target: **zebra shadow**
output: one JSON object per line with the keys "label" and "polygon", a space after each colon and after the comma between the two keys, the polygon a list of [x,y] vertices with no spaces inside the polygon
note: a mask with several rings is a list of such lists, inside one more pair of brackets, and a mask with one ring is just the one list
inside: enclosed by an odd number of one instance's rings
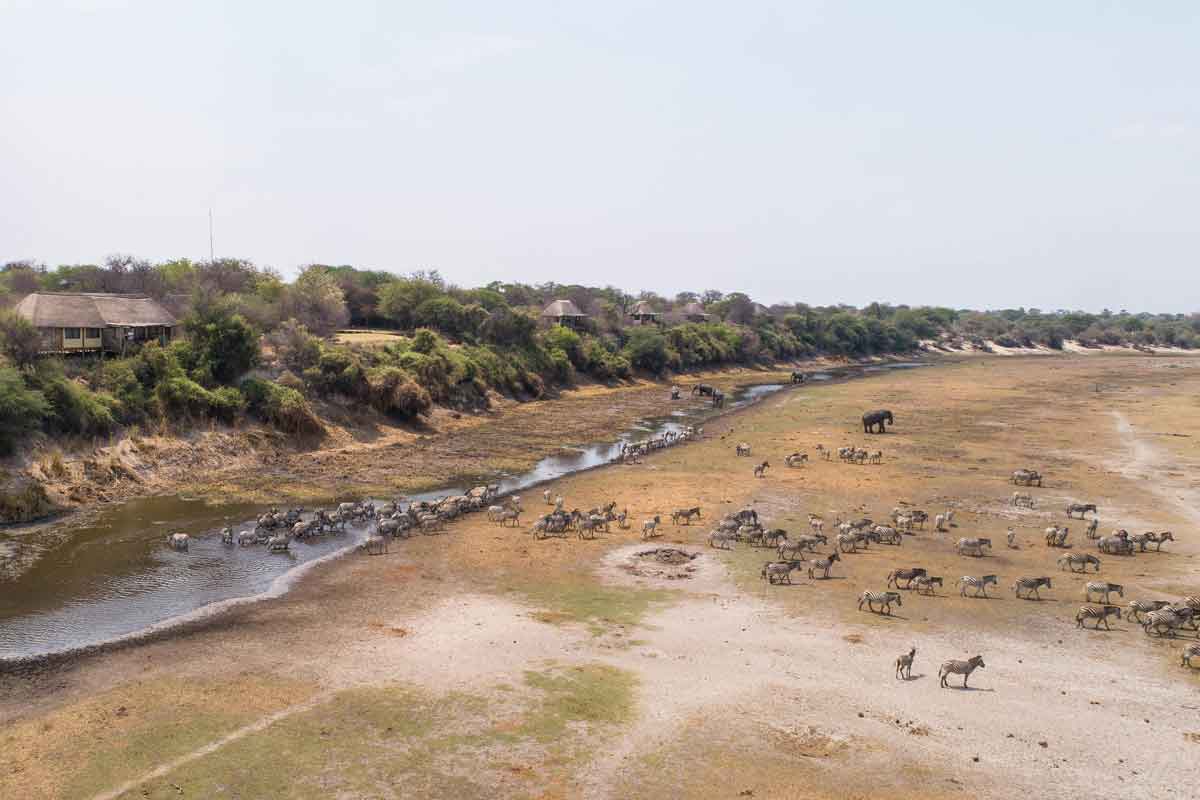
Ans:
{"label": "zebra shadow", "polygon": [[997,690],[993,688],[985,688],[970,686],[965,686],[958,684],[951,683],[942,688],[946,688],[961,692],[974,692],[993,693]]}
{"label": "zebra shadow", "polygon": [[919,673],[901,678],[902,681],[907,683],[908,682],[919,680],[928,676],[924,673]]}

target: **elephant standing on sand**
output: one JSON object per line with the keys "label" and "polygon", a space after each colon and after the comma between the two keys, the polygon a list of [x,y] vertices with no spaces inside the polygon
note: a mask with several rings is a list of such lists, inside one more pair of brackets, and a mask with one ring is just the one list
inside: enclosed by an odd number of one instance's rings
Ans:
{"label": "elephant standing on sand", "polygon": [[894,418],[891,410],[876,410],[864,414],[862,418],[865,433],[872,433],[876,432],[874,429],[877,424],[879,433],[886,433],[886,424],[894,424]]}

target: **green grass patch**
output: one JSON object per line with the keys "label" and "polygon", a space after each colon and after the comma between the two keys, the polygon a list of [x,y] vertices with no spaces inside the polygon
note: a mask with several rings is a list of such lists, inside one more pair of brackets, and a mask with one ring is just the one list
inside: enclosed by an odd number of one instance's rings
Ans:
{"label": "green grass patch", "polygon": [[631,673],[608,665],[582,665],[559,671],[525,672],[526,684],[542,692],[544,699],[539,709],[528,717],[519,732],[544,742],[557,740],[566,733],[569,725],[576,723],[603,724],[620,724],[632,718],[634,707],[635,676]]}
{"label": "green grass patch", "polygon": [[526,596],[530,602],[540,607],[534,618],[550,624],[569,623],[586,624],[593,634],[600,635],[612,626],[633,626],[639,624],[653,605],[669,601],[674,596],[670,591],[606,587],[592,582],[587,578],[581,577],[579,582],[562,582],[544,583],[515,587],[516,591]]}
{"label": "green grass patch", "polygon": [[335,797],[452,797],[466,800],[502,797],[534,797],[539,784],[561,780],[569,766],[590,752],[600,728],[625,721],[632,715],[635,680],[630,673],[603,665],[588,665],[525,674],[525,684],[493,697],[456,693],[433,695],[402,686],[361,688],[340,692],[329,701],[289,717],[130,791],[125,798],[209,797],[300,800]]}

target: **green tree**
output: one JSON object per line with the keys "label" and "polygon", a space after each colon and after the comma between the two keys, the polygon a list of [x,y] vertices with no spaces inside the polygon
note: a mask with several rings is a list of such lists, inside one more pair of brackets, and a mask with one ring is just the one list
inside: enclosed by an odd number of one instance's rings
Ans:
{"label": "green tree", "polygon": [[12,367],[0,367],[0,453],[11,453],[21,437],[37,429],[50,411],[49,404],[42,393],[28,388],[20,371]]}
{"label": "green tree", "polygon": [[183,365],[201,382],[231,384],[258,363],[259,355],[258,335],[240,314],[231,313],[224,304],[203,304],[195,309],[186,321],[185,328],[189,336],[189,346]]}
{"label": "green tree", "polygon": [[25,366],[34,362],[40,349],[40,339],[38,331],[27,319],[12,311],[0,311],[0,346],[11,361],[18,366]]}

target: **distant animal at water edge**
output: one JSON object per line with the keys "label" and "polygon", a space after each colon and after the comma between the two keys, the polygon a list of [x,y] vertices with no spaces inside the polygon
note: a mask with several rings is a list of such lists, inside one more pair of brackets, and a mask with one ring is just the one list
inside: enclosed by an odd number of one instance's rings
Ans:
{"label": "distant animal at water edge", "polygon": [[745,442],[741,442],[736,445],[735,452],[737,456],[749,456],[751,453],[751,445]]}
{"label": "distant animal at water edge", "polygon": [[190,538],[188,534],[175,532],[168,535],[167,540],[168,545],[173,549],[177,551],[187,551],[189,548]]}
{"label": "distant animal at water edge", "polygon": [[764,478],[766,469],[770,467],[769,461],[765,461],[755,466],[753,472],[755,478]]}
{"label": "distant animal at water edge", "polygon": [[863,414],[862,419],[865,433],[872,433],[876,432],[875,428],[878,428],[878,433],[886,433],[886,425],[894,424],[894,416],[890,410],[875,410]]}
{"label": "distant animal at water edge", "polygon": [[372,535],[367,537],[359,546],[359,551],[367,555],[380,555],[388,553],[388,536]]}
{"label": "distant animal at water edge", "polygon": [[805,383],[807,378],[805,373],[798,371],[793,371],[791,375],[791,384],[801,384]]}
{"label": "distant animal at water edge", "polygon": [[697,383],[692,387],[691,394],[694,396],[698,395],[701,396],[712,396],[717,389],[713,386],[702,383]]}
{"label": "distant animal at water edge", "polygon": [[232,526],[225,526],[221,532],[221,539],[223,544],[228,545],[232,545],[234,542],[234,534]]}
{"label": "distant animal at water edge", "polygon": [[900,655],[895,661],[896,678],[907,680],[911,679],[911,671],[917,649],[914,645],[908,653]]}

